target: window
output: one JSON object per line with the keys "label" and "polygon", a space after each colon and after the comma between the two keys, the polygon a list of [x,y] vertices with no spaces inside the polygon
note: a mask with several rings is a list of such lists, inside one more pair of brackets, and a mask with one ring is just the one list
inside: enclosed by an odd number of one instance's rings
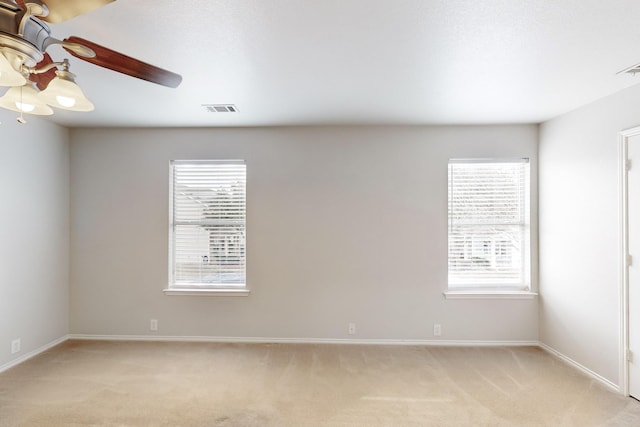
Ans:
{"label": "window", "polygon": [[246,260],[246,167],[243,161],[176,161],[171,161],[170,259],[170,281],[169,290],[215,291],[220,290],[239,291],[246,290],[245,270]]}
{"label": "window", "polygon": [[449,160],[448,172],[448,290],[530,290],[529,219],[529,165],[528,158],[510,161],[494,160]]}

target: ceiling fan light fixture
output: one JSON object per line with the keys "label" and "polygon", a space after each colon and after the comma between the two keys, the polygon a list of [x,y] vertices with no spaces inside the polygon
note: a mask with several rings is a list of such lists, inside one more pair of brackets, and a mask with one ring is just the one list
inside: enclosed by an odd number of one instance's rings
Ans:
{"label": "ceiling fan light fixture", "polygon": [[88,100],[79,86],[75,82],[75,75],[65,70],[57,70],[55,78],[51,80],[46,89],[40,93],[40,98],[53,107],[74,111],[90,111],[94,110],[94,105]]}
{"label": "ceiling fan light fixture", "polygon": [[19,110],[25,113],[30,113],[35,109],[35,105],[27,103],[17,102],[15,104]]}
{"label": "ceiling fan light fixture", "polygon": [[0,107],[2,107],[17,112],[38,115],[53,115],[53,110],[40,99],[39,94],[35,88],[33,83],[29,82],[22,86],[11,87],[0,99]]}
{"label": "ceiling fan light fixture", "polygon": [[73,107],[76,103],[76,99],[74,98],[63,96],[61,95],[57,95],[56,98],[57,103],[64,107],[69,108]]}
{"label": "ceiling fan light fixture", "polygon": [[7,58],[4,53],[0,52],[0,86],[8,86],[12,87],[25,85],[26,81],[26,78],[12,66],[10,61]]}

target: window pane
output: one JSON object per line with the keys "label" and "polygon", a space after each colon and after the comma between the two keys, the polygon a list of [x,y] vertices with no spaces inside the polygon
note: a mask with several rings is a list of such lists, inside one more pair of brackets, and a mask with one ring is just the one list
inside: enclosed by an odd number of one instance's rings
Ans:
{"label": "window pane", "polygon": [[524,254],[522,230],[521,226],[471,226],[452,226],[449,236],[449,283],[455,285],[463,285],[468,286],[493,284],[498,285],[507,285],[523,282],[523,260]]}
{"label": "window pane", "polygon": [[238,284],[243,286],[245,282],[245,239],[244,226],[222,226],[176,225],[174,234],[175,238],[175,283],[180,284]]}
{"label": "window pane", "polygon": [[173,196],[171,234],[172,254],[172,287],[204,287],[208,286],[245,287],[246,217],[246,168],[243,162],[210,162],[173,162]]}

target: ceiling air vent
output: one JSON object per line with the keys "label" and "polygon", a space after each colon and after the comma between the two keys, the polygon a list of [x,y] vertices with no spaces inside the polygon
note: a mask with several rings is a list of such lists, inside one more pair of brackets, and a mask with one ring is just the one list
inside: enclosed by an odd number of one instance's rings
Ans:
{"label": "ceiling air vent", "polygon": [[640,64],[637,64],[633,66],[623,70],[617,73],[618,74],[630,74],[634,75],[638,73],[640,73]]}
{"label": "ceiling air vent", "polygon": [[233,104],[203,104],[204,109],[208,112],[213,113],[227,113],[229,112],[234,113],[238,111],[235,105]]}

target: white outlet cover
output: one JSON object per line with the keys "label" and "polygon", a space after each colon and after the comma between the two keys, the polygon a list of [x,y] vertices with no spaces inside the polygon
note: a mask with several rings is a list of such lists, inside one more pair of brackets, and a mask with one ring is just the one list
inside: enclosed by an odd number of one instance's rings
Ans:
{"label": "white outlet cover", "polygon": [[436,336],[441,336],[442,334],[442,328],[441,324],[434,324],[433,331],[433,335]]}
{"label": "white outlet cover", "polygon": [[356,333],[356,327],[355,323],[349,323],[348,326],[348,333],[352,335]]}
{"label": "white outlet cover", "polygon": [[11,342],[11,354],[14,354],[19,352],[21,348],[21,341],[20,339],[16,339]]}

